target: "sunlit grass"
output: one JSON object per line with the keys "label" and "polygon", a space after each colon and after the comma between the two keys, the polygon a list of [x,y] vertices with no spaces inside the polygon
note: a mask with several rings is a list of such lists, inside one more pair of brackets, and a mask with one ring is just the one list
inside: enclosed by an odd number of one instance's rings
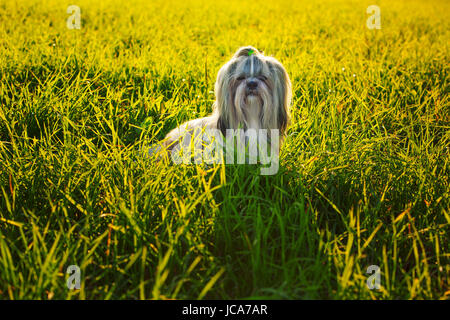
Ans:
{"label": "sunlit grass", "polygon": [[[219,298],[328,299],[437,299],[450,297],[449,202],[449,3],[445,1],[380,1],[382,30],[366,29],[366,9],[372,1],[145,1],[131,0],[118,4],[112,1],[10,1],[0,3],[0,297],[6,299],[202,299]],[[151,160],[139,151],[161,139],[179,123],[211,113],[215,76],[220,66],[242,45],[252,45],[282,61],[293,82],[292,124],[282,150],[279,172],[273,176],[260,176],[258,166],[177,166]],[[73,3],[81,7],[81,30],[68,30],[66,8]],[[81,290],[67,290],[67,266],[81,266]],[[381,290],[369,290],[366,285],[368,266],[379,265],[381,272]]]}

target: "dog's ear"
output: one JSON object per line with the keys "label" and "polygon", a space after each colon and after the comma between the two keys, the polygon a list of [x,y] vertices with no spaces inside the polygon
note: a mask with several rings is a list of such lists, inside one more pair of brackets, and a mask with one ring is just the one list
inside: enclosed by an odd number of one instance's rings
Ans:
{"label": "dog's ear", "polygon": [[288,75],[286,71],[280,62],[274,58],[269,58],[268,60],[270,67],[274,80],[273,104],[277,109],[277,126],[280,131],[280,136],[285,135],[287,127],[290,123],[290,106],[292,95],[292,86]]}
{"label": "dog's ear", "polygon": [[213,106],[213,111],[216,116],[218,121],[217,125],[218,129],[224,133],[227,128],[230,128],[234,111],[232,107],[232,98],[231,93],[229,89],[231,79],[229,75],[230,71],[234,66],[228,62],[219,70],[216,81],[215,86],[215,95],[216,99]]}
{"label": "dog's ear", "polygon": [[234,55],[233,58],[238,58],[242,56],[250,56],[254,54],[259,55],[260,53],[257,49],[251,46],[246,46],[238,49]]}
{"label": "dog's ear", "polygon": [[229,126],[227,123],[227,120],[225,116],[223,115],[219,115],[217,121],[217,129],[221,131],[224,136],[226,136],[226,129],[230,127]]}

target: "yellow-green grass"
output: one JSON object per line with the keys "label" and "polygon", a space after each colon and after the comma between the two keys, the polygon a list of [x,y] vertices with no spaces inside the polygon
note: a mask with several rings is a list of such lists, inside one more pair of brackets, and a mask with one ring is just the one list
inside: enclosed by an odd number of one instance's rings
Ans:
{"label": "yellow-green grass", "polygon": [[[0,1],[0,299],[113,299],[216,298],[336,299],[446,299],[450,298],[449,234],[449,63],[450,5],[448,1],[166,1]],[[137,151],[144,146],[158,141],[179,123],[211,113],[216,72],[240,46],[252,45],[282,61],[293,82],[292,124],[282,150],[279,173],[263,177],[255,166],[180,166],[154,162]],[[381,8],[381,30],[368,30],[366,8],[374,3]],[[66,7],[74,4],[81,8],[81,30],[68,30]],[[69,290],[66,286],[68,265],[81,267],[81,290]],[[368,266],[380,266],[381,289],[369,290],[366,284]]]}

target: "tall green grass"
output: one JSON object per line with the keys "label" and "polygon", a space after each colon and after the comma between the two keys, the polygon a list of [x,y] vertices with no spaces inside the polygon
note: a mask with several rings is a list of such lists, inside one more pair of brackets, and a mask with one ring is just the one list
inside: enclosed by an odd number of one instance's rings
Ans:
{"label": "tall green grass", "polygon": [[[169,1],[78,1],[74,3],[66,1],[21,1],[0,3],[0,299],[204,299],[219,298],[323,299],[448,299],[450,295],[449,204],[449,3],[445,1],[375,1],[381,8],[381,30],[368,30],[366,9],[372,1]],[[176,124],[211,113],[215,76],[220,67],[241,45],[253,45],[283,62],[293,82],[292,124],[282,150],[279,173],[263,177],[255,166],[178,166],[152,160],[139,151],[163,138]],[[67,7],[73,3],[81,7],[81,30],[66,29]],[[68,290],[66,284],[68,265],[81,267],[81,290]],[[366,284],[368,266],[379,265],[381,272],[381,290],[369,290]]]}

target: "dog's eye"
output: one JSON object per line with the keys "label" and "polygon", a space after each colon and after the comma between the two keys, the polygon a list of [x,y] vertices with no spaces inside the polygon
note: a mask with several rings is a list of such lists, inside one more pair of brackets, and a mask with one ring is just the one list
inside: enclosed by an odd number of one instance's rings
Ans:
{"label": "dog's eye", "polygon": [[258,79],[262,81],[266,81],[267,79],[267,77],[263,76],[259,76]]}
{"label": "dog's eye", "polygon": [[245,79],[245,77],[244,76],[240,76],[236,79],[239,81],[241,81]]}

